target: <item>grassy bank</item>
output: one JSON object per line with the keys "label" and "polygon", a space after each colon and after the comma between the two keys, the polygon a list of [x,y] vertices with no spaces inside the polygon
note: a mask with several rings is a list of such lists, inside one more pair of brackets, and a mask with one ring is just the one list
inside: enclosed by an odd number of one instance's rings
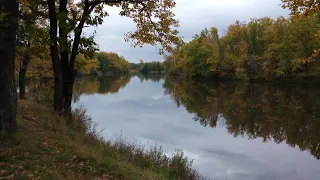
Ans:
{"label": "grassy bank", "polygon": [[0,133],[0,178],[15,179],[122,179],[179,179],[183,180],[192,179],[202,179],[195,171],[191,169],[191,163],[184,157],[182,152],[177,152],[170,158],[162,151],[161,147],[155,147],[147,151],[141,146],[133,144],[127,144],[121,139],[113,143],[103,140],[97,133],[92,125],[90,117],[86,115],[85,111],[79,109],[74,111],[74,117],[73,121],[69,123],[62,117],[55,114],[48,105],[31,100],[18,102],[18,111],[17,116],[18,128],[18,132],[14,134],[10,134]]}

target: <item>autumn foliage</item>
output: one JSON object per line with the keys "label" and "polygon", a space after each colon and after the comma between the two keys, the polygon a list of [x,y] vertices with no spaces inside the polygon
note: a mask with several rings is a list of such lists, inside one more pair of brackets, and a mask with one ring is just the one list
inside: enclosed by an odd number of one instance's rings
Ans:
{"label": "autumn foliage", "polygon": [[174,67],[180,74],[183,73],[191,76],[222,77],[235,78],[245,80],[263,79],[269,81],[283,78],[290,79],[294,79],[301,76],[305,77],[312,76],[319,72],[318,68],[319,64],[316,60],[319,53],[320,42],[317,29],[320,27],[320,16],[316,14],[308,16],[295,15],[288,18],[280,17],[276,19],[272,19],[267,17],[258,19],[252,19],[248,22],[242,22],[238,21],[228,27],[226,32],[220,36],[216,27],[208,29],[204,29],[200,34],[196,34],[191,41],[177,48],[174,52],[167,56],[165,63],[167,72],[170,72]]}

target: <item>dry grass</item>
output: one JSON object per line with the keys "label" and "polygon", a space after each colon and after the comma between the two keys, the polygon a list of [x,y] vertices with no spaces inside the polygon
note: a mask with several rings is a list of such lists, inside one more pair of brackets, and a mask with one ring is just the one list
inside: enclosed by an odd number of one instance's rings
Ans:
{"label": "dry grass", "polygon": [[73,112],[74,119],[72,124],[67,124],[64,118],[55,114],[49,106],[35,101],[18,101],[18,115],[17,119],[19,128],[17,134],[10,134],[0,133],[0,178],[17,179],[128,179],[132,180],[147,179],[179,179],[183,180],[194,179],[203,179],[191,167],[191,163],[183,156],[183,152],[178,151],[170,158],[166,156],[161,147],[157,146],[147,151],[141,146],[125,143],[121,137],[116,143],[107,142],[100,137],[92,123],[90,118],[83,109],[78,109]]}

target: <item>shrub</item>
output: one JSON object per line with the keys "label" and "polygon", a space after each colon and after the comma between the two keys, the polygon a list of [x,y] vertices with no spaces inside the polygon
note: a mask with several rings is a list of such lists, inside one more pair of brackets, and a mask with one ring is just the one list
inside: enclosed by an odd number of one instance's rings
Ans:
{"label": "shrub", "polygon": [[248,81],[249,79],[245,71],[245,69],[241,68],[237,68],[236,71],[236,77],[241,80],[244,81]]}
{"label": "shrub", "polygon": [[167,69],[167,74],[170,76],[178,76],[179,74],[179,69],[176,67],[171,67]]}
{"label": "shrub", "polygon": [[127,142],[121,135],[112,144],[110,141],[110,148],[113,152],[115,150],[118,154],[119,159],[127,161],[143,168],[146,168],[156,172],[165,173],[171,179],[196,180],[201,180],[205,178],[198,174],[192,167],[193,161],[189,161],[184,155],[183,150],[177,150],[170,156],[166,154],[161,146],[156,145],[146,150],[144,146],[138,145],[135,142],[131,143]]}
{"label": "shrub", "polygon": [[43,88],[44,89],[40,89],[34,94],[34,98],[37,103],[52,106],[54,101],[54,91],[53,89]]}

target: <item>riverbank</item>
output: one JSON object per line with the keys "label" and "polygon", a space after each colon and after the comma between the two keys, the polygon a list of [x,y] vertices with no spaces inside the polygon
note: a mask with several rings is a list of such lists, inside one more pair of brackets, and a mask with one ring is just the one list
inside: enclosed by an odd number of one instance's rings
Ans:
{"label": "riverbank", "polygon": [[51,99],[44,101],[43,95],[33,100],[19,101],[17,114],[18,132],[14,134],[0,134],[0,178],[15,179],[122,179],[138,180],[143,179],[203,179],[191,167],[191,163],[183,156],[183,152],[176,152],[171,158],[165,155],[160,146],[147,151],[140,146],[133,144],[127,144],[120,139],[114,143],[103,140],[99,135],[92,124],[91,119],[84,110],[78,109],[73,112],[74,120],[69,123],[61,116],[56,115],[47,104]]}
{"label": "riverbank", "polygon": [[272,81],[268,81],[263,78],[264,77],[259,77],[247,79],[240,79],[235,77],[227,76],[220,77],[208,76],[190,76],[186,74],[180,73],[182,74],[164,74],[165,77],[183,79],[189,79],[205,81],[226,82],[235,82],[256,83],[263,83],[276,84],[297,85],[297,86],[304,85],[320,85],[320,73],[319,75],[309,76],[300,76],[293,78],[279,78]]}

